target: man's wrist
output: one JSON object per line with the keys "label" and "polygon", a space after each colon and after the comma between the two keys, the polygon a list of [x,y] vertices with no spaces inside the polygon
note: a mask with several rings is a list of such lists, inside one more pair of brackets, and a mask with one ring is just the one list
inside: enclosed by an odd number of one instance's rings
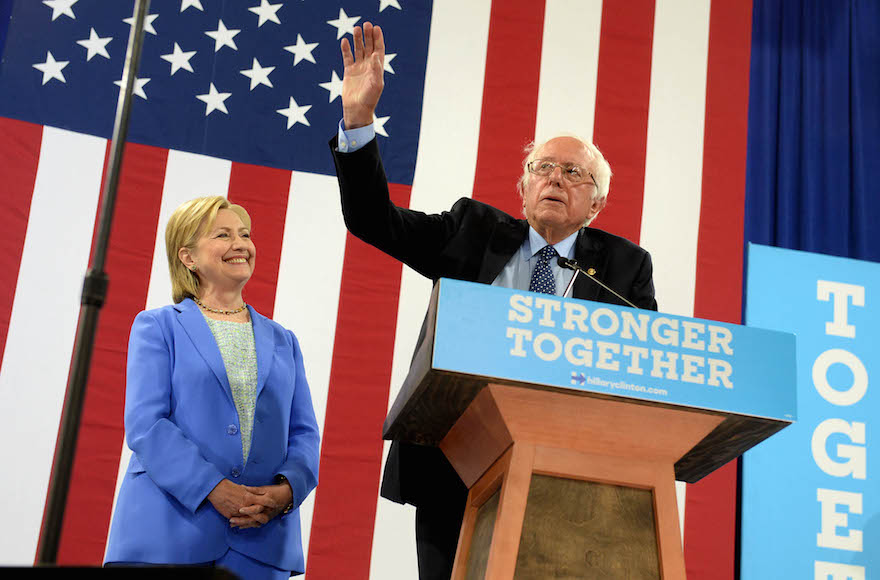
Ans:
{"label": "man's wrist", "polygon": [[373,112],[368,110],[350,111],[343,110],[343,119],[346,130],[349,130],[364,127],[373,123]]}

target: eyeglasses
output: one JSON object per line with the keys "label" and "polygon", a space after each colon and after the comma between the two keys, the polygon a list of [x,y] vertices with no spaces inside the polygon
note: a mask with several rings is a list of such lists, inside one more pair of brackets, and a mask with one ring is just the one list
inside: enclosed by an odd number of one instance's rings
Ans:
{"label": "eyeglasses", "polygon": [[569,183],[578,184],[591,180],[598,189],[594,176],[584,168],[578,165],[563,163],[558,163],[544,159],[537,159],[528,163],[527,167],[530,173],[541,176],[549,176],[558,166],[561,170],[564,177]]}

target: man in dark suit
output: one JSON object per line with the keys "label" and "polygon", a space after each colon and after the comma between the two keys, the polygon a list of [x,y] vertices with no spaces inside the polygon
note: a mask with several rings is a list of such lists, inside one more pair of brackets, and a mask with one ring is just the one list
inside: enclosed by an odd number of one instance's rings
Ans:
{"label": "man in dark suit", "polygon": [[[619,294],[640,308],[656,309],[650,255],[636,244],[597,229],[586,227],[605,206],[611,175],[610,167],[595,145],[575,137],[557,137],[529,149],[518,186],[526,220],[515,218],[495,208],[467,198],[460,199],[449,211],[433,215],[394,206],[390,200],[387,182],[372,127],[375,109],[383,88],[384,39],[380,28],[367,23],[354,29],[353,52],[346,38],[341,43],[344,66],[343,93],[343,120],[338,135],[331,142],[340,187],[345,224],[353,234],[433,280],[444,277],[561,295],[574,274],[558,266],[557,257],[572,258]],[[439,449],[394,441],[383,476],[382,496],[394,501],[415,505],[419,573],[421,579],[449,579],[468,491]],[[573,297],[618,304],[624,303],[585,275],[577,277],[572,291]]]}

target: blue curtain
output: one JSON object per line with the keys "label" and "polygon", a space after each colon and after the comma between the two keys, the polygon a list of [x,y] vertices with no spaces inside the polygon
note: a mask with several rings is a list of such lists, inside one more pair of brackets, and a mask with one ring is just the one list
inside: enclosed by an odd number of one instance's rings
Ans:
{"label": "blue curtain", "polygon": [[880,235],[871,229],[880,223],[880,0],[754,0],[750,84],[745,239],[756,243],[880,262]]}
{"label": "blue curtain", "polygon": [[14,0],[0,0],[0,59],[2,59],[6,38],[11,16],[12,6]]}

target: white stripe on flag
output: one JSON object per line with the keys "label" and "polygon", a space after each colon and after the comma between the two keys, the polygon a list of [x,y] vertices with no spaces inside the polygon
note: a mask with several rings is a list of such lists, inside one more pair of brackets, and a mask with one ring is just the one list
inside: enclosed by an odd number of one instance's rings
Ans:
{"label": "white stripe on flag", "polygon": [[[655,12],[644,194],[640,244],[651,252],[654,265],[654,281],[660,309],[665,312],[686,316],[693,316],[699,219],[702,193],[702,170],[710,0],[657,0]],[[686,484],[677,481],[676,488],[678,501],[680,532],[684,534]]]}
{"label": "white stripe on flag", "polygon": [[535,138],[537,143],[562,133],[571,133],[592,141],[595,111],[602,9],[602,0],[546,0]]}
{"label": "white stripe on flag", "polygon": [[665,312],[685,316],[693,316],[697,242],[702,189],[703,142],[707,71],[710,0],[658,0],[656,4],[647,141],[647,154],[640,244],[651,252],[654,263],[654,281],[660,309]]}
{"label": "white stripe on flag", "polygon": [[[338,311],[340,286],[346,238],[346,232],[341,213],[337,177],[293,172],[284,230],[283,243],[276,293],[274,320],[295,333],[302,349],[305,367],[319,428],[323,434]],[[315,497],[313,492],[300,506],[302,527],[303,553],[307,555]]]}
{"label": "white stripe on flag", "polygon": [[232,162],[202,155],[171,150],[168,155],[161,207],[157,225],[157,233],[146,306],[147,309],[157,308],[171,303],[171,284],[168,272],[168,264],[165,251],[165,227],[173,211],[184,202],[197,197],[217,195],[227,196]]}
{"label": "white stripe on flag", "polygon": [[34,561],[77,327],[82,285],[88,265],[105,155],[106,140],[47,127],[44,131],[33,196],[0,377],[0,392],[6,412],[0,426],[0,465],[6,466],[6,475],[0,482],[0,497],[4,498],[4,512],[16,533],[5,534],[0,546],[0,561],[5,565],[31,565]]}
{"label": "white stripe on flag", "polygon": [[685,512],[687,492],[687,483],[676,480],[675,485],[676,495],[678,510],[681,541],[683,545],[684,539],[684,528]]}
{"label": "white stripe on flag", "polygon": [[[431,30],[419,143],[410,207],[431,213],[447,211],[458,198],[471,196],[475,177],[491,2],[472,3],[467,0],[446,1],[433,3]],[[378,498],[371,559],[371,578],[414,578],[418,576],[414,532],[414,508]],[[409,268],[403,267],[389,398],[389,405],[393,402],[407,373],[431,292],[431,282]],[[383,468],[389,445],[386,441],[383,456]]]}

